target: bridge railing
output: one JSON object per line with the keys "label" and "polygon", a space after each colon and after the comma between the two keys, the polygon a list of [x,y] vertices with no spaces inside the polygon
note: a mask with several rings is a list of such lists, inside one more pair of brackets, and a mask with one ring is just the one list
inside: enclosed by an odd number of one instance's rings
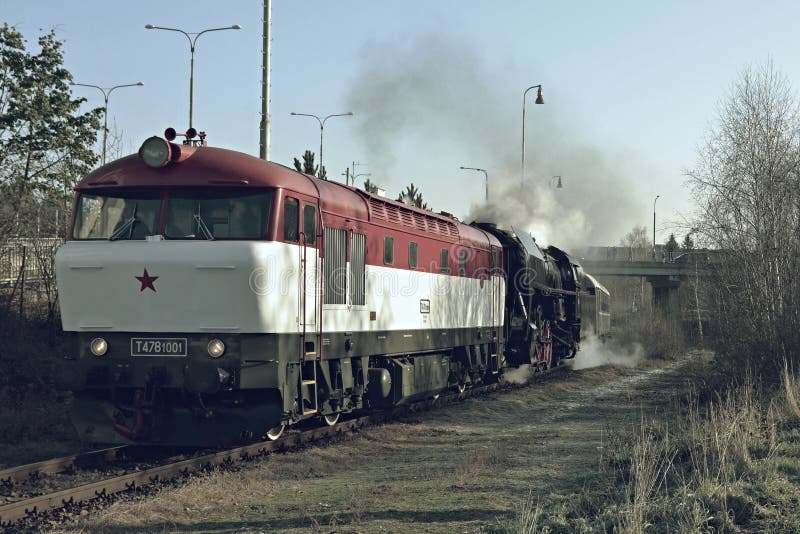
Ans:
{"label": "bridge railing", "polygon": [[594,261],[652,261],[660,263],[669,263],[678,260],[681,256],[701,254],[708,254],[707,250],[667,250],[665,245],[656,245],[655,250],[648,248],[641,248],[618,246],[594,246],[579,250],[577,256],[585,260]]}

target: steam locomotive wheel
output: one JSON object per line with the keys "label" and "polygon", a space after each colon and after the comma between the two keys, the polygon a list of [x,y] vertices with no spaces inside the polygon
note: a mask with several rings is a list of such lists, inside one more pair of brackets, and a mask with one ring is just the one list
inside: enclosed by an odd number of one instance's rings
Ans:
{"label": "steam locomotive wheel", "polygon": [[542,350],[543,354],[544,368],[549,369],[553,366],[552,347],[552,340],[550,322],[545,320],[542,331],[543,333],[542,339],[543,343]]}
{"label": "steam locomotive wheel", "polygon": [[337,413],[329,415],[324,415],[323,418],[324,421],[327,426],[334,426],[338,421],[340,417],[340,413]]}
{"label": "steam locomotive wheel", "polygon": [[274,441],[280,438],[280,437],[284,431],[286,424],[280,424],[268,430],[265,434],[266,439],[270,441]]}
{"label": "steam locomotive wheel", "polygon": [[534,335],[530,343],[530,347],[529,352],[531,356],[531,362],[535,372],[537,372],[550,369],[553,365],[551,325],[550,321],[545,320],[540,323],[539,331],[538,335]]}
{"label": "steam locomotive wheel", "polygon": [[539,372],[542,365],[543,355],[543,348],[538,336],[534,336],[530,344],[530,348],[531,362],[534,372]]}

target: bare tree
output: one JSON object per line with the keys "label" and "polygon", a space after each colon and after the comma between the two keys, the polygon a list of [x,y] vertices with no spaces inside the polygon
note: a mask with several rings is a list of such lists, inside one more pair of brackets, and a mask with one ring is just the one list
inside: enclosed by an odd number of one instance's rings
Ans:
{"label": "bare tree", "polygon": [[629,249],[629,260],[646,260],[651,259],[652,253],[652,243],[648,237],[648,230],[646,226],[641,225],[637,225],[620,240],[620,245]]}
{"label": "bare tree", "polygon": [[780,368],[784,360],[797,359],[800,346],[800,318],[798,314],[800,279],[797,275],[800,255],[800,112],[792,87],[770,62],[758,69],[746,69],[733,86],[699,155],[699,165],[687,173],[700,207],[700,215],[696,225],[703,241],[722,251],[723,260],[715,271],[713,285],[715,309],[727,362],[738,368],[751,364],[768,371]]}

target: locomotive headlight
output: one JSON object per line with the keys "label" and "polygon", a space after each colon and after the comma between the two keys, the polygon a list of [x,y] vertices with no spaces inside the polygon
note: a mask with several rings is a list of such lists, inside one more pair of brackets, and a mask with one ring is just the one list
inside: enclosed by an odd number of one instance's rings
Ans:
{"label": "locomotive headlight", "polygon": [[108,345],[105,339],[101,338],[96,338],[91,341],[90,345],[90,349],[92,353],[96,356],[102,356],[106,353],[108,349]]}
{"label": "locomotive headlight", "polygon": [[139,150],[139,157],[149,166],[155,168],[163,167],[170,162],[172,155],[172,151],[169,142],[164,139],[155,136],[147,139],[142,145]]}
{"label": "locomotive headlight", "polygon": [[207,349],[209,355],[213,358],[217,358],[221,357],[224,353],[226,348],[224,342],[218,339],[212,339],[208,344]]}

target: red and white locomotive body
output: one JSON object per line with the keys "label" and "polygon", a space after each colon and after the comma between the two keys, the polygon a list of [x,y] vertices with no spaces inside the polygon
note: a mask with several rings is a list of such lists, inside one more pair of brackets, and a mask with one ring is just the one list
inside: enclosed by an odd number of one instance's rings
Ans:
{"label": "red and white locomotive body", "polygon": [[284,425],[318,416],[333,424],[340,414],[364,407],[403,403],[495,375],[503,365],[503,321],[506,286],[501,270],[501,243],[489,232],[336,183],[317,179],[247,155],[218,148],[178,146],[153,137],[135,154],[97,169],[78,183],[71,238],[57,251],[56,266],[64,330],[77,333],[77,345],[63,373],[75,393],[74,419],[82,435],[91,441],[179,444],[226,444],[277,435]]}

